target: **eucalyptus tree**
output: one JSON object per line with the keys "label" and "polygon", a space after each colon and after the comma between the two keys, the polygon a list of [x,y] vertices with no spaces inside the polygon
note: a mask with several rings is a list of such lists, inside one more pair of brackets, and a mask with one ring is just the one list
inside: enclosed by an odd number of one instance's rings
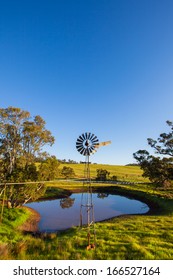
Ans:
{"label": "eucalyptus tree", "polygon": [[44,160],[43,160],[39,166],[39,179],[47,181],[53,180],[57,178],[60,173],[59,168],[60,164],[58,160],[57,160],[55,156],[50,156],[52,157],[48,157]]}
{"label": "eucalyptus tree", "polygon": [[8,175],[12,174],[12,173],[15,168],[17,163],[17,159],[22,155],[22,144],[23,132],[22,134],[23,128],[23,124],[30,116],[29,112],[25,111],[22,111],[22,110],[18,108],[9,107],[5,109],[1,108],[0,111],[0,158],[4,168],[6,180],[8,177]]}
{"label": "eucalyptus tree", "polygon": [[61,171],[61,175],[67,179],[69,178],[73,178],[75,175],[74,169],[70,167],[64,166]]}
{"label": "eucalyptus tree", "polygon": [[142,170],[144,171],[143,176],[148,178],[159,186],[168,186],[170,185],[172,180],[173,180],[173,122],[169,121],[166,122],[170,130],[169,132],[165,133],[161,133],[157,139],[157,140],[150,138],[147,139],[149,145],[154,151],[158,156],[151,155],[148,151],[144,150],[139,150],[135,153],[133,155],[134,157],[138,162]]}
{"label": "eucalyptus tree", "polygon": [[[45,145],[53,145],[54,141],[54,138],[49,130],[46,129],[45,125],[45,121],[38,115],[32,118],[29,112],[23,110],[19,108],[11,107],[6,108],[0,108],[0,178],[1,182],[15,182],[36,181],[41,178],[39,171],[35,164],[35,158],[39,156],[40,157],[45,154],[42,150]],[[42,189],[40,185],[35,187],[35,191],[33,185],[27,188],[27,185],[25,185],[25,192],[22,186],[22,192],[18,186],[18,194],[14,194],[16,189],[12,185],[8,195],[9,200],[12,200],[12,197],[16,196],[21,197],[20,201],[22,201],[22,195],[24,201],[28,200],[33,197],[33,194],[38,192]],[[16,204],[16,198],[15,201],[14,205]]]}
{"label": "eucalyptus tree", "polygon": [[98,169],[96,170],[97,172],[96,180],[99,181],[104,181],[108,180],[108,178],[110,174],[110,172],[109,172],[105,169]]}
{"label": "eucalyptus tree", "polygon": [[32,121],[28,120],[26,120],[23,124],[22,147],[23,145],[23,156],[26,160],[26,164],[31,163],[33,162],[36,156],[42,157],[42,147],[47,144],[52,145],[54,142],[54,138],[49,130],[45,129],[45,121],[39,116],[35,116],[33,120]]}

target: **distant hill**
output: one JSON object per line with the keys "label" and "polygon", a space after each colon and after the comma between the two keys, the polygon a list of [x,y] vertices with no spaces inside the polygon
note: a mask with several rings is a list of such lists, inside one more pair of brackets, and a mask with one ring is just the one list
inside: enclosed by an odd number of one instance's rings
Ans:
{"label": "distant hill", "polygon": [[135,163],[130,163],[128,164],[124,165],[126,166],[139,166],[139,164]]}

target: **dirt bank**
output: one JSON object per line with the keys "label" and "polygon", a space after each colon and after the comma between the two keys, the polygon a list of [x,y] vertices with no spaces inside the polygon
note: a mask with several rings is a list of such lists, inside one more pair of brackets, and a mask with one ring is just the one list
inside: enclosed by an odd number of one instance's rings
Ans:
{"label": "dirt bank", "polygon": [[25,232],[34,232],[38,231],[38,224],[40,220],[40,214],[31,208],[29,207],[24,206],[24,208],[27,208],[31,214],[30,215],[28,219],[24,224],[19,227],[19,229]]}

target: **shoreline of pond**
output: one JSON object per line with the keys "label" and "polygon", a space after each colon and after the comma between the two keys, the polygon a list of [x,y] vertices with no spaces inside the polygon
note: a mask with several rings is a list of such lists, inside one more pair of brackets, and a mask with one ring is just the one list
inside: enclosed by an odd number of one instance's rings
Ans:
{"label": "shoreline of pond", "polygon": [[[129,214],[121,215],[113,217],[99,221],[100,222],[109,221],[115,218],[120,218],[124,216],[131,216],[138,215],[136,216],[143,215],[141,216],[146,215],[144,216],[151,215],[157,215],[161,213],[162,211],[159,206],[159,203],[152,201],[151,196],[145,192],[133,190],[128,190],[124,189],[121,187],[110,186],[108,187],[93,187],[93,193],[97,192],[101,193],[105,193],[109,194],[116,195],[124,196],[131,199],[135,199],[140,201],[146,203],[150,210],[145,213],[133,214]],[[28,209],[31,213],[30,217],[29,218],[20,228],[23,232],[34,234],[32,235],[42,234],[42,232],[38,230],[38,224],[40,220],[40,214],[36,211],[29,207],[25,206],[23,206],[23,207]],[[43,199],[40,200],[51,200],[63,198],[67,197],[67,195],[58,195]],[[79,189],[75,189],[72,191],[68,191],[69,196],[73,194],[74,193],[82,193],[83,189],[81,188]],[[64,232],[67,230],[63,230]]]}

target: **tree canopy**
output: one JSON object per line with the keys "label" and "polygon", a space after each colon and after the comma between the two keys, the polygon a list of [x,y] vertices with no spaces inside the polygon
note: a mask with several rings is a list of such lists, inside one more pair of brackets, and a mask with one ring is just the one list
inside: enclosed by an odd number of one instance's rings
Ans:
{"label": "tree canopy", "polygon": [[[31,117],[30,113],[19,108],[11,107],[6,108],[0,108],[0,178],[1,182],[28,182],[54,178],[58,164],[54,158],[46,156],[47,160],[42,162],[40,166],[35,166],[35,161],[36,157],[43,158],[45,159],[45,152],[42,150],[45,145],[53,145],[54,139],[50,131],[46,129],[45,125],[46,125],[45,121],[38,115],[34,117]],[[16,204],[17,199],[14,199],[15,196],[20,197],[20,202],[24,202],[30,198],[32,198],[34,193],[38,193],[45,187],[40,185],[35,186],[35,192],[34,189],[34,185],[28,187],[27,185],[19,187],[17,193],[15,194],[15,188],[11,186],[9,189],[8,200],[12,200],[12,196]]]}
{"label": "tree canopy", "polygon": [[70,167],[66,166],[64,166],[61,171],[61,175],[67,179],[70,178],[74,177],[75,175],[74,169]]}
{"label": "tree canopy", "polygon": [[134,157],[138,162],[142,170],[144,171],[143,176],[148,178],[159,186],[168,186],[171,184],[171,180],[173,180],[173,122],[169,121],[166,121],[167,125],[169,126],[170,132],[166,133],[161,133],[157,139],[158,140],[153,140],[152,138],[148,138],[147,140],[150,147],[152,147],[154,151],[158,156],[151,155],[148,151],[144,150],[139,150],[135,153],[133,155]]}
{"label": "tree canopy", "polygon": [[99,181],[104,181],[108,180],[108,178],[110,174],[110,172],[109,172],[105,169],[98,169],[96,170],[97,172],[96,180]]}

